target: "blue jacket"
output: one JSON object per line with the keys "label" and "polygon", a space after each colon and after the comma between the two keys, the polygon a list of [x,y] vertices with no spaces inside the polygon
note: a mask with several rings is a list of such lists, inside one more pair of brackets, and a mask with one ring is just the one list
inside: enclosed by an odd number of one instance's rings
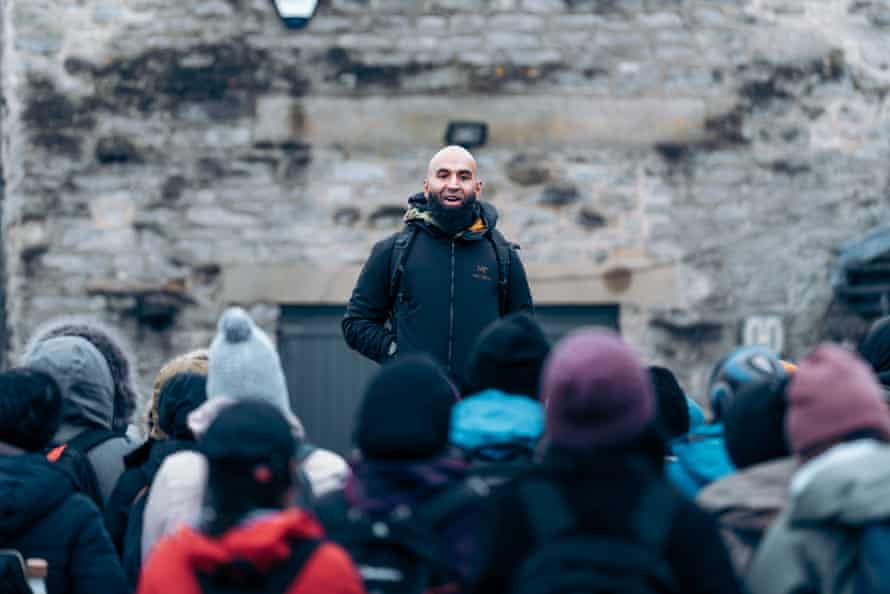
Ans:
{"label": "blue jacket", "polygon": [[674,458],[668,462],[665,469],[666,475],[671,482],[690,498],[694,498],[702,488],[715,481],[736,471],[730,459],[725,445],[723,424],[702,424],[694,428],[685,436],[673,440],[670,445]]}
{"label": "blue jacket", "polygon": [[544,430],[544,410],[540,402],[524,396],[506,394],[498,390],[490,389],[460,401],[452,410],[450,443],[465,452],[485,450],[489,457],[497,457],[496,452],[503,451],[506,456],[509,450],[514,450],[517,446],[530,451],[534,449]]}
{"label": "blue jacket", "polygon": [[47,594],[125,594],[130,590],[99,510],[89,498],[73,491],[72,482],[59,468],[48,462],[39,454],[23,454],[0,455],[0,542],[5,547],[17,549],[27,558],[41,558],[48,561]]}

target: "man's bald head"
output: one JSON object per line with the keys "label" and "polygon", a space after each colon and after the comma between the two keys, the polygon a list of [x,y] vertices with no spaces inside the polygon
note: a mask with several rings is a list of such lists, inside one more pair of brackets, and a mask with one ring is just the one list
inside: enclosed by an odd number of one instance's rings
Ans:
{"label": "man's bald head", "polygon": [[452,145],[439,150],[431,159],[428,166],[427,177],[432,176],[437,166],[441,163],[458,163],[468,166],[475,175],[477,172],[477,165],[474,157],[468,150],[460,146]]}
{"label": "man's bald head", "polygon": [[448,146],[437,152],[430,160],[426,178],[424,182],[424,194],[428,197],[432,194],[439,199],[442,205],[447,208],[458,207],[469,199],[478,198],[482,190],[482,181],[478,179],[476,161],[472,154],[464,148],[459,146]]}

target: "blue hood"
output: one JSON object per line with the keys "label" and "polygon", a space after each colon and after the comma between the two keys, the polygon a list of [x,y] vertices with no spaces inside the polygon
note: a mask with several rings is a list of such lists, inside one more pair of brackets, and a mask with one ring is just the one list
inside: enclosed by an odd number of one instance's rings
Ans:
{"label": "blue hood", "polygon": [[723,435],[723,426],[719,424],[705,424],[695,428],[687,436],[671,441],[671,448],[676,460],[669,464],[666,470],[669,479],[689,496],[694,497],[700,489],[714,481],[735,472],[735,468],[729,458]]}
{"label": "blue hood", "polygon": [[451,419],[450,443],[464,450],[472,450],[488,446],[520,443],[533,450],[544,429],[544,409],[540,403],[525,396],[511,395],[494,389],[490,389],[463,400],[453,407]]}
{"label": "blue hood", "polygon": [[705,424],[705,413],[698,403],[687,395],[686,398],[690,421],[690,432]]}

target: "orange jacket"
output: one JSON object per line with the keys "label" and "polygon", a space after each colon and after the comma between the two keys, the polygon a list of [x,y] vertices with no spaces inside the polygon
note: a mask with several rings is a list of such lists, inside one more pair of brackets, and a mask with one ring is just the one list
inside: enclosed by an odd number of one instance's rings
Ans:
{"label": "orange jacket", "polygon": [[[265,571],[290,557],[290,541],[302,538],[319,539],[324,535],[321,525],[310,515],[300,510],[292,509],[235,527],[216,539],[186,527],[158,543],[148,560],[141,576],[137,594],[202,594],[195,571],[210,572],[217,566],[228,563],[237,558],[251,562],[259,571]],[[312,554],[289,587],[286,594],[365,594],[362,581],[350,557],[337,545],[324,541]]]}

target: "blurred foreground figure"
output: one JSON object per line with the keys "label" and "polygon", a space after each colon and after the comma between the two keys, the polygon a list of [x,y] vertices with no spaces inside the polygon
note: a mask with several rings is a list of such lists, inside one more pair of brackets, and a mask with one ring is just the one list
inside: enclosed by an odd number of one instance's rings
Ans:
{"label": "blurred foreground figure", "polygon": [[487,509],[489,549],[482,554],[485,561],[475,592],[537,593],[574,591],[733,594],[741,590],[713,519],[674,490],[661,474],[667,447],[656,424],[656,405],[652,381],[635,354],[618,335],[607,331],[579,330],[556,345],[542,372],[541,394],[546,410],[546,449],[542,463],[492,496]]}
{"label": "blurred foreground figure", "polygon": [[773,523],[755,556],[748,575],[748,586],[753,594],[795,594],[807,592],[840,594],[886,592],[890,582],[890,415],[880,387],[871,369],[855,355],[838,346],[826,344],[818,347],[802,361],[788,388],[787,438],[791,449],[803,463],[792,478],[786,508]]}
{"label": "blurred foreground figure", "polygon": [[290,506],[296,487],[297,447],[289,424],[275,406],[261,402],[245,402],[232,405],[220,412],[202,438],[200,445],[208,461],[208,480],[202,521],[197,529],[185,527],[159,543],[146,564],[138,590],[139,594],[208,594],[227,592],[281,592],[287,594],[360,594],[365,591],[356,570],[343,549],[325,541],[321,525],[307,512]]}
{"label": "blurred foreground figure", "polygon": [[0,541],[4,548],[15,548],[26,558],[41,558],[48,562],[47,594],[126,594],[129,589],[110,538],[107,533],[99,509],[88,497],[76,491],[71,476],[58,465],[48,461],[42,452],[58,429],[64,405],[59,387],[50,375],[35,370],[22,368],[0,373]]}

